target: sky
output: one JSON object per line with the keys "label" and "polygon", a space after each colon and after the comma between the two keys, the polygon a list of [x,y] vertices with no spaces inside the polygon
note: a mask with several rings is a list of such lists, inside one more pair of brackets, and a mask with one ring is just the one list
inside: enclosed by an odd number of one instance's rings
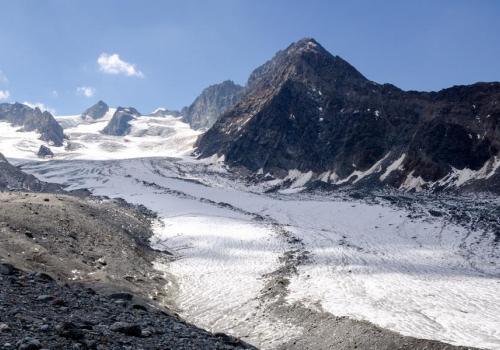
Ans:
{"label": "sky", "polygon": [[166,1],[104,0],[0,0],[0,102],[24,102],[41,105],[58,115],[78,114],[101,98],[112,106],[133,106],[145,114],[159,107],[178,109],[191,103],[204,88],[227,79],[244,85],[251,71],[271,58],[275,52],[304,37],[313,37],[329,51],[347,60],[369,79],[382,83],[391,83],[407,90],[437,90],[454,85],[473,83],[479,81],[500,81],[500,0],[421,0],[417,1],[385,0],[318,1],[310,0],[198,0]]}

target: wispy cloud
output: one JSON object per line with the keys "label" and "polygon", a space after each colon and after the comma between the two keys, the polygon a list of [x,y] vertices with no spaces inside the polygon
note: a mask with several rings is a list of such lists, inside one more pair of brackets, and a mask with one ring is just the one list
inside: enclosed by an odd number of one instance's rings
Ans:
{"label": "wispy cloud", "polygon": [[51,95],[52,93],[52,96],[56,98],[59,97],[59,94],[57,90],[52,90]]}
{"label": "wispy cloud", "polygon": [[135,65],[122,60],[118,54],[111,54],[103,53],[98,57],[97,62],[101,71],[107,74],[119,74],[127,76],[134,76],[142,78],[145,76],[141,71],[137,69]]}
{"label": "wispy cloud", "polygon": [[54,115],[55,115],[56,112],[55,109],[51,108],[40,102],[30,102],[26,101],[22,103],[32,108],[37,108],[37,107],[42,111],[47,111]]}
{"label": "wispy cloud", "polygon": [[9,99],[10,97],[10,92],[7,90],[0,90],[0,101]]}
{"label": "wispy cloud", "polygon": [[8,84],[9,81],[7,77],[4,73],[4,72],[0,70],[0,84]]}
{"label": "wispy cloud", "polygon": [[95,92],[95,88],[87,86],[79,86],[81,87],[77,87],[76,91],[77,95],[84,96],[88,98],[94,96]]}

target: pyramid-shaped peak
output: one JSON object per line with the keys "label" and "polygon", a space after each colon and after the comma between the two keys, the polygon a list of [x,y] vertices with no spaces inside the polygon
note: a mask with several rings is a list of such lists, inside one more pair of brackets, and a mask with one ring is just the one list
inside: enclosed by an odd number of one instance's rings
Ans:
{"label": "pyramid-shaped peak", "polygon": [[290,55],[308,53],[313,52],[323,54],[332,55],[328,51],[321,46],[315,39],[311,38],[303,38],[289,45],[285,52]]}

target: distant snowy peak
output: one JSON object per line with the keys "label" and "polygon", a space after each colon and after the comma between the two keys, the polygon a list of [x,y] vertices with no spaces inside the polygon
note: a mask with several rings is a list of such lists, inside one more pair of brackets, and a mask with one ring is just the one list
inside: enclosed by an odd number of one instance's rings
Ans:
{"label": "distant snowy peak", "polygon": [[106,115],[106,114],[109,110],[109,107],[104,101],[100,100],[95,104],[84,111],[81,116],[82,119],[90,119],[94,120],[99,119]]}
{"label": "distant snowy peak", "polygon": [[156,117],[162,117],[169,116],[178,117],[182,114],[178,111],[174,110],[170,110],[166,108],[161,107],[156,109],[151,113],[150,112],[149,116]]}
{"label": "distant snowy peak", "polygon": [[4,121],[9,123],[15,127],[19,126],[21,132],[30,132],[34,131],[40,134],[40,140],[47,142],[55,146],[62,146],[65,136],[62,127],[48,111],[42,111],[37,107],[33,108],[24,104],[18,103],[17,102],[13,104],[7,103],[0,104],[0,121]]}
{"label": "distant snowy peak", "polygon": [[369,80],[342,58],[332,55],[313,39],[307,38],[292,44],[252,72],[241,100],[222,115],[214,125],[197,141],[197,150],[201,157],[224,156],[228,165],[242,166],[255,172],[269,173],[282,178],[293,170],[305,175],[312,171],[315,176],[309,176],[310,182],[320,178],[330,185],[353,184],[375,186],[387,185],[407,190],[460,186],[475,189],[500,191],[500,183],[495,159],[500,158],[500,83],[479,83],[468,86],[457,86],[437,92],[404,91],[390,84],[378,84]]}

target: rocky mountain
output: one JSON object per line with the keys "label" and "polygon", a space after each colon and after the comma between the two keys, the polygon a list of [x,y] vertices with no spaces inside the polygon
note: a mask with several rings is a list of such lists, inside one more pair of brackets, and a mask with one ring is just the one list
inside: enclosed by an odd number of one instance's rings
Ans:
{"label": "rocky mountain", "polygon": [[181,113],[185,121],[190,124],[193,129],[201,129],[211,127],[222,114],[238,102],[241,98],[245,88],[229,80],[228,80],[218,84],[212,85],[203,90],[201,94],[197,97],[191,105],[182,109]]}
{"label": "rocky mountain", "polygon": [[86,119],[88,118],[93,119],[93,120],[102,118],[109,110],[109,106],[104,102],[101,100],[95,104],[84,111],[81,116],[82,119]]}
{"label": "rocky mountain", "polygon": [[107,125],[102,131],[103,134],[117,136],[123,136],[128,134],[131,127],[129,122],[140,116],[140,114],[135,108],[129,107],[118,107],[113,116]]}
{"label": "rocky mountain", "polygon": [[62,146],[64,139],[63,129],[50,113],[47,111],[41,111],[38,107],[32,108],[26,105],[19,103],[9,104],[11,103],[2,103],[0,106],[0,121],[6,121],[10,123],[14,126],[18,126],[22,127],[21,131],[35,131],[41,134],[40,139],[44,141],[52,143],[55,146]]}
{"label": "rocky mountain", "polygon": [[44,182],[31,175],[25,173],[15,166],[9,163],[4,156],[0,152],[0,191],[23,190],[27,190],[37,192],[61,192],[62,188],[60,185]]}
{"label": "rocky mountain", "polygon": [[167,108],[159,108],[150,114],[149,115],[149,116],[156,117],[160,117],[171,116],[178,117],[182,114],[179,111],[166,109]]}
{"label": "rocky mountain", "polygon": [[311,172],[309,178],[335,185],[346,184],[387,184],[398,188],[413,189],[437,188],[462,186],[498,191],[500,178],[496,171],[500,164],[500,83],[479,83],[468,86],[456,86],[437,92],[404,91],[390,84],[379,84],[369,80],[343,59],[330,53],[314,40],[306,38],[294,43],[257,69],[250,76],[244,97],[223,115],[197,142],[197,151],[201,157],[224,154],[227,164],[284,176],[292,169],[303,173]]}
{"label": "rocky mountain", "polygon": [[37,156],[41,158],[49,158],[55,156],[50,148],[43,145],[42,144],[39,148],[38,153],[37,151]]}

